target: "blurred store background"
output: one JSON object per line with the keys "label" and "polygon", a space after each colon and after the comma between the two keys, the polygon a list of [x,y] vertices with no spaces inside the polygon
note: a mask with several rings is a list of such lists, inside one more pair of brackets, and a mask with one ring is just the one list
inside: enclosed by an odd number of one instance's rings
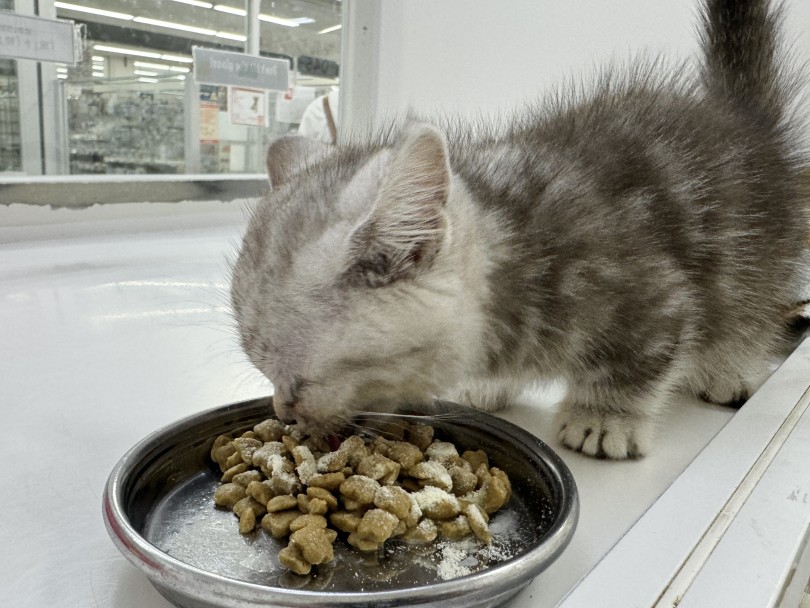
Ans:
{"label": "blurred store background", "polygon": [[[341,46],[341,1],[333,0],[83,0],[68,2],[49,0],[0,0],[0,11],[72,21],[79,26],[80,48],[75,65],[0,57],[0,177],[46,175],[228,173],[263,173],[265,144],[272,137],[296,130],[306,107],[317,98],[337,89]],[[252,103],[254,114],[250,119],[234,117],[229,87],[198,83],[194,77],[193,46],[284,59],[290,68],[288,90],[257,90]]]}

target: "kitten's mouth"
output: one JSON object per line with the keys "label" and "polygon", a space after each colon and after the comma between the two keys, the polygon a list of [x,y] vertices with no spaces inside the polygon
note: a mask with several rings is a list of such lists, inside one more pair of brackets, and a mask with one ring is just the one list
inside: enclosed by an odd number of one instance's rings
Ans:
{"label": "kitten's mouth", "polygon": [[344,439],[348,436],[345,432],[338,434],[330,434],[325,436],[324,440],[333,452],[338,450]]}

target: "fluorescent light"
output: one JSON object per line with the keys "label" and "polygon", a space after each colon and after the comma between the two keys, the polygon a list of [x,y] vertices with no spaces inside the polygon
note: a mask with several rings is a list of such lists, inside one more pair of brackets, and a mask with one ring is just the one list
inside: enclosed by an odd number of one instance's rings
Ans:
{"label": "fluorescent light", "polygon": [[140,77],[138,79],[139,82],[150,83],[157,83],[160,81],[156,78]]}
{"label": "fluorescent light", "polygon": [[149,63],[151,62],[134,61],[133,64],[135,67],[139,67],[155,69],[162,70],[167,70],[171,67],[167,64]]}
{"label": "fluorescent light", "polygon": [[243,42],[247,40],[247,36],[240,34],[236,34],[225,32],[217,32],[216,35],[217,37],[232,40]]}
{"label": "fluorescent light", "polygon": [[174,66],[166,64],[137,61],[133,61],[133,65],[138,68],[144,68],[156,70],[170,71],[177,72],[186,73],[191,72],[189,68],[182,66]]}
{"label": "fluorescent light", "polygon": [[184,75],[178,75],[174,77],[175,79],[180,80],[182,81],[186,79],[186,76]]}
{"label": "fluorescent light", "polygon": [[105,76],[104,72],[93,71],[92,74],[95,77],[103,77]]}
{"label": "fluorescent light", "polygon": [[164,21],[138,16],[133,19],[134,22],[170,29],[174,29],[184,31],[206,35],[215,35],[216,31],[205,28],[201,28],[178,23]]}
{"label": "fluorescent light", "polygon": [[220,4],[213,6],[214,10],[243,17],[247,15],[247,11],[243,9],[238,8]]}
{"label": "fluorescent light", "polygon": [[301,25],[313,23],[316,21],[314,19],[307,17],[300,17],[289,20],[297,23]]}
{"label": "fluorescent light", "polygon": [[184,63],[193,63],[193,59],[191,57],[174,55],[166,54],[162,54],[158,58],[168,61],[172,61]]}
{"label": "fluorescent light", "polygon": [[172,61],[184,63],[192,63],[193,59],[189,57],[136,50],[128,48],[97,44],[93,46],[93,49],[104,52],[108,52],[152,59],[162,59],[166,61]]}
{"label": "fluorescent light", "polygon": [[57,1],[53,3],[54,7],[72,11],[97,15],[115,19],[129,20],[133,20],[133,15],[117,12],[94,8]]}
{"label": "fluorescent light", "polygon": [[57,67],[56,70],[57,73],[67,73],[67,71],[68,71],[66,67]]}
{"label": "fluorescent light", "polygon": [[57,78],[60,79],[67,79],[68,77],[68,75],[67,74],[63,74],[59,73],[61,74],[57,74]]}
{"label": "fluorescent light", "polygon": [[158,75],[158,73],[156,72],[144,70],[135,70],[132,72],[136,75],[153,77]]}
{"label": "fluorescent light", "polygon": [[149,52],[130,49],[105,45],[93,45],[94,50],[104,51],[114,53],[123,54],[156,59],[160,59],[161,55],[158,53]]}
{"label": "fluorescent light", "polygon": [[318,34],[323,34],[331,32],[338,30],[342,28],[342,25],[339,24],[334,26],[326,28],[318,32]]}
{"label": "fluorescent light", "polygon": [[202,8],[212,8],[213,4],[212,3],[199,0],[172,0],[179,3],[180,3]]}
{"label": "fluorescent light", "polygon": [[258,17],[259,20],[279,25],[290,27],[298,27],[300,24],[294,21],[287,19],[280,18],[265,14],[259,14]]}
{"label": "fluorescent light", "polygon": [[181,66],[174,66],[166,64],[155,63],[138,61],[134,61],[133,65],[138,68],[145,68],[149,69],[158,70],[178,72],[186,73],[191,72],[189,68]]}
{"label": "fluorescent light", "polygon": [[95,55],[93,56],[92,57],[92,61],[97,62],[104,62],[106,57]]}

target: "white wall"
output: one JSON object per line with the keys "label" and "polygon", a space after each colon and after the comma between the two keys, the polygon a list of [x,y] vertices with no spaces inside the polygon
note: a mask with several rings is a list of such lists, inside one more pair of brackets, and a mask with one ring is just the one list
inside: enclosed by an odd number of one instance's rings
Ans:
{"label": "white wall", "polygon": [[[638,53],[662,54],[677,61],[694,56],[699,51],[695,31],[698,0],[384,0],[345,0],[348,19],[346,37],[352,36],[352,8],[374,31],[364,30],[365,45],[354,54],[344,55],[343,91],[347,115],[342,117],[348,128],[364,124],[370,116],[379,119],[412,109],[420,113],[438,111],[471,115],[501,113],[534,98],[573,74],[590,74],[596,66],[614,60],[625,60]],[[803,58],[810,59],[810,0],[792,0],[788,14],[789,38],[800,36],[796,49]],[[352,67],[362,64],[362,74],[353,73]]]}

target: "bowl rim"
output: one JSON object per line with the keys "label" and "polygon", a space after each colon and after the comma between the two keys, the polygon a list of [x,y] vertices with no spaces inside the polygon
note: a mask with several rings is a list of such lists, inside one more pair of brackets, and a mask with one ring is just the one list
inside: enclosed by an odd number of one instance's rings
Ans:
{"label": "bowl rim", "polygon": [[[181,594],[210,602],[218,596],[232,601],[263,602],[273,601],[277,606],[345,606],[362,604],[401,605],[397,601],[407,600],[409,605],[457,597],[474,593],[494,597],[517,593],[557,558],[570,542],[579,519],[579,502],[577,488],[571,472],[562,460],[548,445],[521,427],[483,411],[446,401],[436,401],[429,405],[409,407],[409,411],[416,409],[429,413],[464,413],[464,422],[478,423],[477,427],[506,433],[539,456],[548,470],[551,483],[559,494],[560,507],[542,540],[525,553],[496,565],[465,576],[424,585],[387,590],[361,591],[315,591],[277,587],[231,578],[190,565],[160,550],[135,529],[127,513],[124,492],[136,466],[159,440],[227,413],[270,404],[271,397],[261,397],[218,406],[189,415],[152,432],[129,449],[113,468],[105,485],[102,508],[105,526],[113,542],[125,557],[143,572],[158,589],[165,587]],[[505,591],[502,575],[508,567],[510,586]]]}

